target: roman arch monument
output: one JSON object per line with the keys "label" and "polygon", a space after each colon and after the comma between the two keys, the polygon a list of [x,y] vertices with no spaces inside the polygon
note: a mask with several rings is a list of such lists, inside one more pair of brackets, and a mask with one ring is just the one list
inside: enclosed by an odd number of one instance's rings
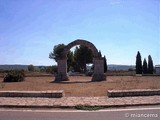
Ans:
{"label": "roman arch monument", "polygon": [[62,57],[58,58],[57,57],[58,71],[56,77],[55,75],[55,80],[56,82],[65,81],[69,80],[67,73],[67,52],[73,47],[77,45],[82,45],[88,47],[93,52],[93,56],[94,72],[92,78],[91,82],[92,81],[101,81],[106,80],[106,75],[104,73],[104,61],[103,56],[102,58],[100,54],[99,56],[99,53],[96,47],[90,42],[85,40],[79,39],[78,39],[74,41],[65,46]]}

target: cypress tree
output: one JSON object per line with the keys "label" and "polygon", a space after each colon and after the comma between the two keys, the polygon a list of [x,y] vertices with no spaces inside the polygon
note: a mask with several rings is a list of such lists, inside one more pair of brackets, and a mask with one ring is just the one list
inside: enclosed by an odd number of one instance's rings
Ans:
{"label": "cypress tree", "polygon": [[104,57],[104,73],[108,72],[107,71],[107,61],[105,55]]}
{"label": "cypress tree", "polygon": [[100,49],[98,53],[100,58],[101,56],[102,58],[102,55]]}
{"label": "cypress tree", "polygon": [[148,58],[148,74],[153,74],[153,63],[151,55],[149,55]]}
{"label": "cypress tree", "polygon": [[142,71],[143,69],[143,74],[147,74],[148,70],[147,66],[147,62],[146,59],[144,59],[143,64]]}
{"label": "cypress tree", "polygon": [[138,50],[136,58],[136,74],[142,74],[142,64],[140,52]]}

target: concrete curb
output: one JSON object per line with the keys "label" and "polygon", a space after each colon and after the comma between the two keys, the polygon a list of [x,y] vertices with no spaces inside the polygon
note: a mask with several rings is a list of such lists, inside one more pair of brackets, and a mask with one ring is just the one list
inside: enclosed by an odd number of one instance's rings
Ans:
{"label": "concrete curb", "polygon": [[[0,105],[0,108],[45,108],[43,109],[48,108],[52,108],[67,109],[67,108],[70,109],[75,109],[76,106],[49,106],[45,105],[39,106],[31,105],[27,106],[29,105]],[[145,106],[156,105],[160,105],[160,103],[152,103],[154,104],[151,103],[149,104],[132,104],[128,105],[130,104],[126,105],[94,105],[96,106],[92,105],[90,106],[93,107],[99,106],[105,108],[109,108],[124,107],[139,106]]]}
{"label": "concrete curb", "polygon": [[59,90],[55,91],[47,90],[49,91],[0,91],[0,97],[35,97],[50,98],[60,98],[65,96],[64,93],[64,91],[63,90]]}
{"label": "concrete curb", "polygon": [[160,89],[133,89],[131,90],[109,90],[107,91],[108,97],[126,97],[141,96],[151,96],[160,95]]}
{"label": "concrete curb", "polygon": [[[50,106],[52,105],[0,105],[0,108],[56,108],[65,109],[66,108],[71,109],[75,109],[76,105],[71,106],[67,106],[55,105]],[[110,108],[123,107],[138,106],[145,106],[156,105],[160,105],[160,101],[159,103],[149,103],[135,104],[120,104],[106,105],[89,105],[87,106],[94,107],[95,107],[99,106],[105,108]],[[83,105],[86,106],[88,105]]]}

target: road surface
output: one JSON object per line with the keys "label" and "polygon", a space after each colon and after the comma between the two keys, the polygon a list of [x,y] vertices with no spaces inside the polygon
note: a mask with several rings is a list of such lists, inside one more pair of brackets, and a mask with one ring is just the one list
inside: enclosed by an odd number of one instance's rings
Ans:
{"label": "road surface", "polygon": [[135,108],[115,109],[107,109],[96,111],[87,111],[69,110],[16,110],[0,109],[0,120],[160,120],[160,107],[153,107],[141,108],[137,108],[133,107]]}

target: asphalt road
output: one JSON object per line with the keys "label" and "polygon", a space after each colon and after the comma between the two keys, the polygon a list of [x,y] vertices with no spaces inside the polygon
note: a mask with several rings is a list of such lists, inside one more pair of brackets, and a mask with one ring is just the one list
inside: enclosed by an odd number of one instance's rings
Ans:
{"label": "asphalt road", "polygon": [[0,110],[0,120],[160,120],[160,107],[155,107],[153,108],[138,108],[120,109],[109,109],[111,110],[105,109],[107,110],[94,111],[90,112],[88,111],[66,110],[65,111],[59,110],[55,111],[57,110],[6,110],[4,109]]}

